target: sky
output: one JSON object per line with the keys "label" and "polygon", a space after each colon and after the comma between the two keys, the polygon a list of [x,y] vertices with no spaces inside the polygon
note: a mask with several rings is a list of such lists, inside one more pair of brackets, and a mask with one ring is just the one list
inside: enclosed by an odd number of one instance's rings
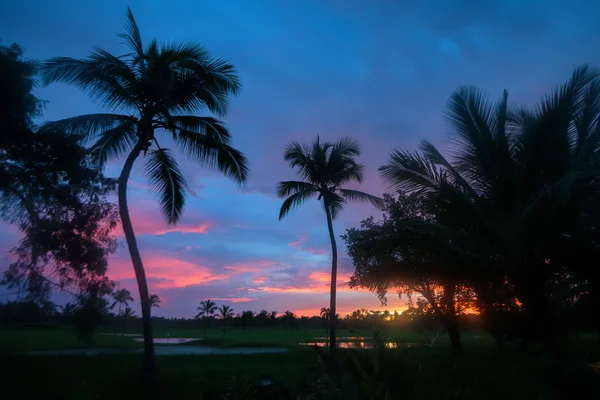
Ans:
{"label": "sky", "polygon": [[[142,161],[136,164],[128,187],[129,205],[151,292],[159,294],[163,302],[154,315],[170,317],[192,317],[200,301],[209,298],[236,310],[291,310],[301,315],[312,315],[328,305],[330,270],[330,246],[324,213],[314,199],[279,222],[277,216],[282,201],[275,196],[276,182],[297,178],[282,158],[284,146],[292,140],[311,142],[317,135],[332,141],[342,136],[353,136],[362,146],[359,161],[366,166],[362,190],[379,196],[388,189],[376,172],[394,148],[416,151],[419,141],[425,138],[444,149],[447,130],[443,115],[448,96],[460,85],[478,86],[496,98],[507,88],[512,103],[530,105],[554,86],[566,80],[576,66],[587,63],[600,66],[600,3],[596,1],[455,0],[433,1],[256,0],[89,1],[6,0],[0,6],[0,44],[16,42],[24,47],[26,58],[42,60],[54,56],[84,57],[96,46],[120,55],[127,51],[117,34],[122,33],[126,7],[131,7],[145,41],[198,41],[213,55],[227,59],[236,66],[244,86],[240,95],[232,99],[226,123],[234,138],[234,145],[247,155],[252,173],[246,186],[240,188],[227,179],[183,159],[184,174],[192,189],[179,225],[170,227],[162,218],[154,195],[148,191]],[[48,101],[43,119],[50,120],[103,111],[76,88],[57,84],[36,90],[39,97]],[[353,268],[340,238],[341,251],[338,292],[338,311],[343,315],[357,308],[382,308],[375,294],[346,287]],[[138,296],[132,267],[120,228],[115,232],[122,244],[110,260],[108,276]],[[350,205],[333,223],[337,237],[370,215],[381,216],[371,205]],[[8,251],[19,239],[16,228],[4,225],[0,227],[0,270],[9,264]],[[404,300],[390,294],[387,309],[392,311],[406,308]],[[106,175],[118,175],[123,159],[109,163]]]}

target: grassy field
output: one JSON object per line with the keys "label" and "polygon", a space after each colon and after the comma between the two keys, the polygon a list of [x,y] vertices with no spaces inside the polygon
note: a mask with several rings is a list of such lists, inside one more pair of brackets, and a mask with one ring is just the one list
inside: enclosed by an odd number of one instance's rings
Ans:
{"label": "grassy field", "polygon": [[[182,329],[169,331],[171,337],[186,337],[203,339],[196,343],[221,347],[238,346],[284,346],[290,350],[286,353],[245,355],[169,356],[158,357],[160,381],[159,386],[149,389],[140,384],[139,373],[142,358],[138,355],[72,356],[25,356],[18,353],[36,350],[100,347],[130,349],[142,346],[130,337],[95,335],[92,342],[82,342],[68,329],[0,329],[0,375],[3,399],[122,399],[143,398],[178,399],[219,399],[226,388],[247,380],[268,379],[276,382],[295,398],[312,391],[322,371],[316,351],[298,343],[325,335],[324,330],[272,331],[268,329],[256,329],[246,332],[239,330]],[[600,361],[600,350],[595,340],[585,337],[571,343],[569,351],[559,356],[549,356],[537,348],[524,355],[518,351],[516,343],[509,344],[504,352],[499,354],[488,336],[482,332],[464,332],[465,357],[456,360],[450,353],[446,337],[442,337],[431,347],[388,350],[400,361],[401,368],[393,372],[406,388],[406,399],[551,399],[600,398],[600,376],[588,365]],[[412,342],[422,340],[416,333],[407,331],[390,331],[383,334],[394,339]],[[351,335],[370,336],[370,331],[359,331]],[[167,331],[156,330],[156,337],[166,336]],[[348,332],[340,332],[340,336],[348,336]]]}

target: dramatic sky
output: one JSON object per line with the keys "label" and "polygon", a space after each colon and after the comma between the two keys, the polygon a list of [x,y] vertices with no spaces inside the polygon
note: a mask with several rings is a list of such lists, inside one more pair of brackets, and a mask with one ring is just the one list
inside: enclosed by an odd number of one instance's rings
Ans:
{"label": "dramatic sky", "polygon": [[[171,228],[162,219],[153,194],[148,192],[140,161],[129,184],[129,204],[152,291],[160,295],[164,304],[154,314],[168,316],[192,316],[200,300],[208,298],[231,305],[236,310],[291,310],[308,316],[328,303],[330,248],[325,218],[315,199],[280,222],[276,219],[281,201],[274,196],[276,181],[296,178],[282,159],[283,147],[291,140],[313,141],[317,134],[331,141],[345,134],[355,137],[363,147],[360,161],[366,165],[366,178],[360,189],[379,195],[386,190],[375,170],[386,161],[391,148],[415,150],[420,139],[427,138],[443,147],[445,130],[443,114],[448,95],[461,84],[477,85],[496,97],[508,88],[512,102],[530,104],[553,86],[567,79],[573,68],[584,63],[600,64],[600,3],[595,1],[453,0],[440,1],[262,0],[85,1],[7,0],[0,7],[0,38],[5,45],[15,41],[25,47],[27,58],[44,59],[53,56],[84,57],[94,45],[119,55],[127,51],[116,34],[121,32],[127,5],[131,6],[145,41],[155,38],[164,41],[194,40],[236,65],[245,89],[233,102],[226,121],[237,147],[249,156],[252,176],[247,186],[241,189],[226,179],[184,160],[185,175],[193,190],[179,225]],[[38,90],[38,96],[49,101],[44,117],[48,121],[101,110],[77,90],[59,84]],[[345,284],[353,269],[340,240],[341,251],[338,306],[342,315],[356,308],[376,308],[381,305],[373,293],[350,290]],[[122,246],[110,261],[109,276],[137,294],[127,250]],[[338,235],[378,211],[366,206],[349,206],[334,224]],[[19,239],[16,229],[4,226],[0,232],[0,269],[9,262],[5,252]],[[389,310],[404,309],[404,302],[390,296]],[[106,174],[116,175],[123,160],[110,163]]]}

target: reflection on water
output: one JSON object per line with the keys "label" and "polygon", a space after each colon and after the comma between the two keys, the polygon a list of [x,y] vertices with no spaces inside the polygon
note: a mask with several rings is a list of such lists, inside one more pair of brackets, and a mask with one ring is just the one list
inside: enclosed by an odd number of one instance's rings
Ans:
{"label": "reflection on water", "polygon": [[[178,344],[185,343],[198,340],[202,340],[198,338],[154,338],[153,341],[156,344]],[[134,338],[133,340],[137,342],[142,342],[145,340],[142,338]]]}
{"label": "reflection on water", "polygon": [[[336,343],[336,348],[359,349],[371,349],[375,347],[373,342],[367,341],[341,341]],[[422,347],[426,345],[422,343],[397,342],[386,342],[385,344],[386,348],[407,348]],[[302,345],[320,347],[324,347],[328,346],[328,341],[312,341],[308,342],[299,343]]]}
{"label": "reflection on water", "polygon": [[[241,347],[221,348],[210,346],[191,346],[157,346],[155,349],[156,355],[163,356],[179,356],[204,355],[259,354],[280,353],[287,352],[289,349],[278,347]],[[43,356],[93,356],[109,354],[142,354],[143,348],[133,349],[120,349],[100,348],[92,349],[75,349],[35,351],[24,353],[24,355]]]}

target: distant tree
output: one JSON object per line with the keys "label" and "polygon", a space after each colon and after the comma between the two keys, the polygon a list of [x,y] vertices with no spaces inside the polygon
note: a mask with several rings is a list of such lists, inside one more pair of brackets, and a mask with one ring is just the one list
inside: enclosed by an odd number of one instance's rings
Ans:
{"label": "distant tree", "polygon": [[124,324],[124,332],[128,331],[127,330],[127,324],[130,319],[133,319],[137,317],[136,313],[133,311],[131,307],[127,306],[126,306],[122,313],[120,315],[121,318],[123,318]]}
{"label": "distant tree", "polygon": [[249,311],[243,311],[240,317],[242,326],[243,332],[245,332],[246,328],[250,326],[254,317],[255,317],[255,313],[253,311],[247,310]]}
{"label": "distant tree", "polygon": [[272,330],[276,327],[277,323],[277,316],[278,312],[276,311],[271,311],[269,314],[268,319],[269,317],[269,323],[271,326]]}
{"label": "distant tree", "polygon": [[222,59],[212,58],[204,48],[194,42],[161,44],[155,40],[145,47],[132,12],[128,8],[125,34],[121,35],[131,51],[124,56],[115,56],[104,50],[96,48],[86,60],[59,56],[46,61],[41,67],[44,83],[62,82],[78,87],[111,111],[122,110],[122,114],[107,113],[82,115],[50,123],[45,128],[68,132],[85,133],[88,139],[95,141],[93,148],[98,164],[102,166],[108,159],[127,156],[119,180],[119,209],[126,240],[139,287],[143,322],[145,355],[144,374],[149,380],[156,377],[149,297],[146,275],[127,206],[127,183],[134,163],[140,155],[149,157],[146,168],[151,188],[158,193],[162,212],[170,224],[174,224],[179,220],[184,206],[187,183],[172,152],[159,144],[156,132],[167,134],[175,144],[194,161],[220,171],[240,184],[246,181],[248,174],[247,160],[243,154],[231,146],[231,136],[222,122],[212,117],[201,117],[185,114],[209,111],[221,116],[226,115],[229,95],[236,94],[240,89],[240,81],[233,66]]}
{"label": "distant tree", "polygon": [[197,309],[199,312],[196,318],[200,318],[202,315],[204,318],[208,318],[210,316],[214,315],[217,309],[216,303],[208,299],[209,300],[202,301],[201,300],[200,305]]}
{"label": "distant tree", "polygon": [[287,322],[288,326],[291,328],[295,325],[296,315],[292,312],[288,310],[287,309],[282,317],[283,320]]}
{"label": "distant tree", "polygon": [[219,313],[219,317],[224,321],[233,317],[234,316],[234,312],[232,308],[231,307],[226,305],[222,305],[218,310]]}
{"label": "distant tree", "polygon": [[159,295],[155,294],[153,294],[149,296],[149,303],[151,306],[152,307],[160,308],[161,299],[160,299]]}
{"label": "distant tree", "polygon": [[69,302],[68,302],[64,305],[57,306],[60,310],[61,315],[65,317],[69,317],[73,315],[77,309],[77,305]]}
{"label": "distant tree", "polygon": [[[337,261],[337,247],[333,227],[333,220],[341,211],[347,202],[369,202],[380,208],[381,199],[360,191],[342,188],[342,185],[355,181],[361,183],[364,167],[356,162],[354,158],[360,155],[358,143],[352,139],[345,137],[334,143],[322,142],[318,137],[311,147],[294,141],[287,146],[284,153],[284,158],[303,180],[299,181],[283,181],[278,184],[277,193],[280,198],[285,198],[280,210],[279,219],[283,219],[291,210],[299,206],[309,199],[315,197],[322,202],[325,211],[332,249],[332,264],[330,288],[330,307],[332,315],[336,315]],[[335,349],[335,318],[331,318],[330,323],[330,349]]]}
{"label": "distant tree", "polygon": [[129,303],[134,301],[130,291],[124,288],[115,291],[112,295],[114,301],[109,308],[113,309],[116,306],[118,306],[118,315],[122,315],[123,308],[127,308]]}

